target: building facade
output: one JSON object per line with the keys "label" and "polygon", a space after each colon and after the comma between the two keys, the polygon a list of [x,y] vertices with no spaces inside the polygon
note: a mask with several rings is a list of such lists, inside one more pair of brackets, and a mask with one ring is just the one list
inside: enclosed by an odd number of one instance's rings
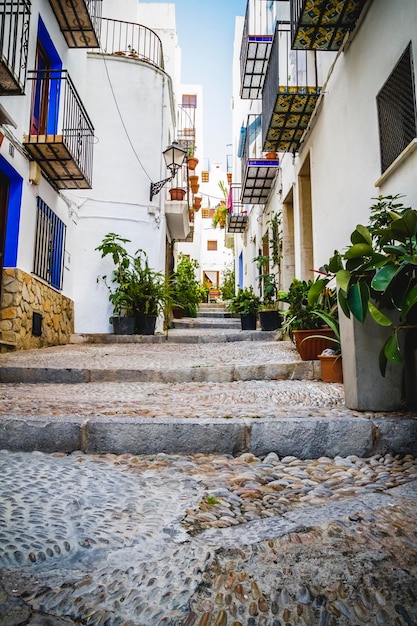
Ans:
{"label": "building facade", "polygon": [[[249,0],[245,19],[237,19],[234,70],[234,178],[240,177],[241,191],[240,198],[248,214],[247,224],[236,240],[236,266],[239,284],[257,286],[257,268],[252,259],[273,248],[272,220],[278,215],[281,229],[281,260],[274,270],[279,274],[280,288],[287,289],[293,277],[309,280],[337,249],[342,251],[349,245],[350,235],[358,223],[367,224],[375,197],[402,194],[405,206],[417,207],[417,153],[416,108],[417,8],[414,0],[404,0],[400,10],[388,1],[309,3],[295,1],[266,3],[261,0]],[[268,152],[275,152],[276,163],[265,163]]]}
{"label": "building facade", "polygon": [[111,309],[106,288],[96,280],[98,276],[112,271],[112,266],[94,250],[107,232],[115,232],[131,241],[130,250],[144,249],[153,268],[165,273],[172,262],[172,242],[189,234],[188,202],[172,202],[165,187],[151,198],[150,185],[169,176],[161,154],[176,137],[176,113],[180,68],[180,52],[177,41],[174,4],[154,5],[131,0],[82,0],[73,11],[72,4],[59,0],[10,0],[2,4],[0,83],[0,188],[2,281],[0,311],[1,345],[21,349],[68,343],[73,332],[86,333],[110,332]]}

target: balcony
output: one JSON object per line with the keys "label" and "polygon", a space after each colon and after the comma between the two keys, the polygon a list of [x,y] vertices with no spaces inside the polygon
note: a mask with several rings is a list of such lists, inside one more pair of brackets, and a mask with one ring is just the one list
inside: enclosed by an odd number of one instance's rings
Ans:
{"label": "balcony", "polygon": [[278,158],[274,150],[268,157],[262,154],[262,138],[261,133],[262,123],[262,119],[260,115],[250,114],[248,118],[245,135],[245,140],[242,153],[242,179],[241,202],[244,204],[265,204],[267,202],[278,171],[279,163]]}
{"label": "balcony", "polygon": [[242,99],[257,99],[261,97],[264,78],[273,39],[273,29],[268,23],[267,15],[268,16],[266,3],[259,3],[258,0],[248,0],[246,11],[242,40],[240,57],[241,71],[241,86],[240,95]]}
{"label": "balcony", "polygon": [[172,239],[177,241],[180,240],[184,241],[188,235],[190,230],[190,224],[188,203],[185,199],[184,201],[167,201],[165,204],[165,214],[168,228]]}
{"label": "balcony", "polygon": [[298,49],[329,51],[337,51],[340,47],[347,32],[353,29],[360,14],[365,4],[365,0],[328,0],[324,2],[317,0],[290,0],[291,6],[291,25],[292,47]]}
{"label": "balcony", "polygon": [[164,70],[163,50],[161,40],[155,32],[148,28],[140,24],[112,19],[101,18],[100,46],[102,53],[125,57],[131,60],[134,59],[146,62],[159,68]]}
{"label": "balcony", "polygon": [[77,92],[66,70],[40,70],[29,72],[28,79],[33,81],[32,113],[30,123],[30,133],[24,137],[24,146],[34,161],[38,163],[43,172],[54,186],[59,189],[91,188],[93,156],[94,129]]}
{"label": "balcony", "polygon": [[241,185],[233,182],[230,186],[227,207],[227,233],[230,234],[242,233],[246,230],[248,219],[247,211],[240,199],[241,193]]}
{"label": "balcony", "polygon": [[0,16],[0,95],[20,95],[24,94],[27,67],[28,47],[28,39],[31,5],[29,0],[6,0],[2,5],[2,10]]}
{"label": "balcony", "polygon": [[307,128],[321,92],[321,88],[317,84],[316,52],[291,49],[291,36],[290,31],[277,28],[272,48],[263,90],[262,107],[262,133],[263,149],[267,151],[288,152],[294,153],[298,151],[303,136]]}
{"label": "balcony", "polygon": [[100,45],[99,40],[100,22],[102,7],[102,0],[49,0],[49,1],[68,46],[71,48],[98,48]]}

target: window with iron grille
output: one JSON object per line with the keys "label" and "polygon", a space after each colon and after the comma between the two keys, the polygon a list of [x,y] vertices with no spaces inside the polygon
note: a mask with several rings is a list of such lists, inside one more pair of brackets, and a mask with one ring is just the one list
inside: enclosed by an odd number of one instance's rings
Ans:
{"label": "window with iron grille", "polygon": [[197,106],[197,95],[186,94],[182,94],[182,107],[187,108],[196,108]]}
{"label": "window with iron grille", "polygon": [[217,251],[217,240],[208,240],[207,243],[207,250],[210,251]]}
{"label": "window with iron grille", "polygon": [[214,216],[215,209],[214,208],[210,208],[204,207],[206,208],[202,208],[202,214],[201,214],[203,219],[208,219],[208,218],[212,219]]}
{"label": "window with iron grille", "polygon": [[63,270],[66,226],[46,204],[38,196],[37,201],[37,216],[35,240],[34,274],[44,280],[56,289],[62,289]]}
{"label": "window with iron grille", "polygon": [[410,43],[396,66],[377,96],[380,141],[381,163],[382,174],[417,135],[417,129],[416,106],[414,88],[414,76],[412,60],[412,48]]}
{"label": "window with iron grille", "polygon": [[201,174],[201,182],[204,183],[208,183],[209,181],[209,171],[202,171]]}

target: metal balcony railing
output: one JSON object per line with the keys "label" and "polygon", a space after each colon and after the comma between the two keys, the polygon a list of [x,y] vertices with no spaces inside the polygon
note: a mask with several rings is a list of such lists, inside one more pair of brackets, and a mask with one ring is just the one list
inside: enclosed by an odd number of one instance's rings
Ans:
{"label": "metal balcony railing", "polygon": [[68,46],[71,48],[99,48],[99,43],[100,22],[102,11],[102,0],[64,0],[49,0],[49,1]]}
{"label": "metal balcony railing", "polygon": [[299,148],[302,137],[308,125],[320,94],[321,89],[318,85],[316,55],[315,51],[299,50],[291,50],[291,35],[290,30],[279,25],[276,29],[262,94],[262,139],[264,151],[291,152],[296,152]]}
{"label": "metal balcony railing", "polygon": [[291,14],[291,25],[292,47],[296,49],[303,49],[329,51],[337,51],[340,47],[347,32],[353,29],[360,14],[365,4],[365,0],[328,0],[324,2],[317,0],[290,0]]}
{"label": "metal balcony railing", "polygon": [[56,187],[61,189],[72,188],[91,188],[92,178],[94,128],[72,81],[66,70],[39,70],[29,72],[28,79],[33,81],[32,111],[30,123],[30,133],[25,138],[24,144],[29,153]]}
{"label": "metal balcony railing", "polygon": [[246,230],[248,219],[247,209],[241,201],[241,185],[237,183],[233,183],[230,185],[227,206],[227,233],[232,234],[244,232]]}
{"label": "metal balcony railing", "polygon": [[101,49],[104,53],[117,55],[142,60],[162,69],[164,69],[163,51],[162,42],[156,33],[150,29],[142,25],[135,23],[102,18],[101,23],[101,33],[100,37],[101,45]]}
{"label": "metal balcony railing", "polygon": [[196,136],[195,119],[196,107],[186,107],[178,105],[177,141],[182,147],[187,149],[196,144]]}
{"label": "metal balcony railing", "polygon": [[263,81],[273,39],[274,27],[271,16],[268,11],[268,3],[262,2],[258,0],[248,0],[246,10],[240,55],[241,75],[241,90],[240,94],[242,99],[255,99],[260,98],[262,90]]}
{"label": "metal balcony railing", "polygon": [[248,116],[245,134],[245,139],[242,150],[242,179],[241,202],[251,204],[265,204],[267,201],[278,171],[279,163],[278,156],[274,150],[271,154],[263,153],[262,148],[262,115],[250,114]]}
{"label": "metal balcony railing", "polygon": [[20,95],[24,93],[27,68],[28,46],[28,40],[31,4],[29,0],[7,0],[0,3],[0,95]]}

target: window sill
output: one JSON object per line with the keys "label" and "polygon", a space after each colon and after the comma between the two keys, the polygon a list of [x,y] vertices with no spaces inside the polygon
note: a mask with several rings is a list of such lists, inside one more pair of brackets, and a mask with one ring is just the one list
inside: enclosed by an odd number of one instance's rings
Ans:
{"label": "window sill", "polygon": [[401,166],[404,161],[417,149],[417,138],[414,138],[408,145],[393,162],[387,169],[377,180],[374,184],[375,187],[380,187],[391,175],[397,168]]}

